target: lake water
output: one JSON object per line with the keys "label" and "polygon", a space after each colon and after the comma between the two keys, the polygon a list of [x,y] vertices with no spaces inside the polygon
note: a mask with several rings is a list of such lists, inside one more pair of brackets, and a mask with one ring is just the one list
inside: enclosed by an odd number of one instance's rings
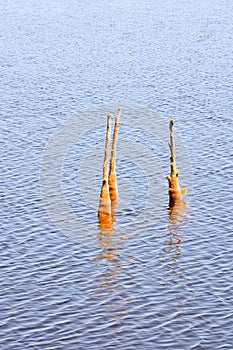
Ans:
{"label": "lake water", "polygon": [[[0,178],[1,206],[0,332],[1,350],[146,349],[233,349],[233,242],[232,203],[233,139],[232,135],[233,79],[233,2],[228,0],[184,1],[141,1],[137,0],[121,1],[61,1],[7,0],[0,3],[0,82],[1,174]],[[123,108],[118,144],[117,171],[120,197],[113,230],[108,231],[99,229],[97,217],[98,199],[100,189],[107,113],[116,113],[118,106]],[[187,211],[180,215],[168,211],[167,176],[169,172],[168,125],[170,117],[174,117],[177,143],[177,166],[180,172],[180,184],[187,188]]]}

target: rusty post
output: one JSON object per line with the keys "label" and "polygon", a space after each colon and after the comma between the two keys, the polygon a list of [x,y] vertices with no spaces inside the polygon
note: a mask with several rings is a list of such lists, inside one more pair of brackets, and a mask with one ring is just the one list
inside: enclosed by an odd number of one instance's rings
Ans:
{"label": "rusty post", "polygon": [[167,176],[167,177],[169,184],[169,208],[173,207],[177,204],[182,201],[183,197],[187,191],[188,190],[184,188],[182,189],[180,188],[178,178],[179,174],[177,169],[176,166],[175,143],[174,136],[174,119],[171,119],[170,122],[169,126],[170,130],[170,162],[171,172],[169,176]]}
{"label": "rusty post", "polygon": [[120,125],[120,121],[121,109],[118,109],[118,111],[115,120],[114,132],[113,137],[111,154],[110,165],[109,177],[108,178],[110,196],[113,206],[115,201],[116,202],[118,198],[117,180],[116,173],[116,147],[119,129]]}
{"label": "rusty post", "polygon": [[107,130],[106,134],[105,151],[104,159],[103,174],[103,179],[101,191],[99,204],[98,215],[99,221],[101,226],[111,227],[112,222],[111,215],[111,202],[109,190],[108,177],[108,168],[109,148],[110,144],[111,128],[112,116],[110,113],[107,117]]}

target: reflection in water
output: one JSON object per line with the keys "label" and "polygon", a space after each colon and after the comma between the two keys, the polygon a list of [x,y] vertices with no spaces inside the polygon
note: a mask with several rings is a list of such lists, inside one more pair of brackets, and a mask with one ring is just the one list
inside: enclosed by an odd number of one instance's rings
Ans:
{"label": "reflection in water", "polygon": [[168,227],[169,231],[169,235],[168,237],[169,239],[164,242],[165,246],[167,246],[167,250],[169,253],[173,252],[173,260],[175,261],[181,253],[180,245],[183,241],[183,237],[179,237],[179,229],[182,225],[183,220],[184,221],[187,208],[187,204],[183,201],[179,201],[175,206],[169,208],[169,222]]}
{"label": "reflection in water", "polygon": [[[119,321],[127,317],[130,310],[128,306],[130,299],[126,292],[122,282],[132,284],[132,278],[128,274],[126,279],[119,276],[122,274],[122,259],[121,254],[123,249],[125,237],[119,236],[118,232],[114,229],[113,225],[99,224],[99,230],[98,239],[101,250],[99,255],[94,261],[97,266],[102,267],[102,269],[97,281],[96,297],[99,299],[104,299],[107,306],[107,315],[114,315],[115,320]],[[111,221],[115,221],[114,215]]]}
{"label": "reflection in water", "polygon": [[164,276],[165,284],[164,286],[170,290],[174,290],[174,298],[176,299],[177,305],[184,305],[188,300],[193,298],[193,296],[187,285],[187,280],[185,276],[185,271],[183,270],[181,260],[180,262],[182,252],[181,247],[184,238],[180,236],[180,232],[183,227],[186,215],[187,209],[187,204],[183,201],[179,201],[178,203],[169,209],[168,226],[168,233],[167,238],[164,242],[164,246],[162,258],[163,262],[163,265],[166,269]]}

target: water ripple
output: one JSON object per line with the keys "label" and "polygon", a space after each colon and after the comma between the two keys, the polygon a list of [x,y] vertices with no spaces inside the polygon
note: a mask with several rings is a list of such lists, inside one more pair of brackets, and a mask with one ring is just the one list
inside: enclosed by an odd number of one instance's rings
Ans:
{"label": "water ripple", "polygon": [[[1,203],[0,322],[1,349],[6,350],[141,349],[232,349],[233,305],[232,288],[233,274],[232,265],[233,229],[231,216],[232,198],[232,94],[233,88],[232,73],[232,3],[224,1],[187,2],[167,1],[118,1],[80,2],[69,0],[65,2],[38,2],[10,1],[0,3],[1,77],[0,96],[1,162],[0,195]],[[48,217],[41,198],[39,177],[42,154],[47,142],[57,127],[69,117],[93,104],[101,104],[107,102],[129,101],[149,107],[167,117],[175,117],[178,130],[187,145],[192,162],[194,183],[192,197],[184,220],[171,226],[166,203],[159,207],[156,201],[150,209],[160,218],[152,225],[150,218],[142,219],[136,226],[133,220],[143,208],[146,188],[131,164],[119,160],[118,170],[122,180],[118,189],[122,192],[113,233],[107,237],[99,230],[95,209],[98,201],[101,170],[97,175],[93,205],[83,210],[77,186],[77,170],[82,161],[81,155],[90,150],[90,135],[85,135],[67,154],[62,171],[63,191],[72,209],[93,226],[92,232],[84,225],[71,235],[75,238],[81,236],[94,243],[91,247],[72,241],[58,231]],[[164,164],[168,160],[163,147],[137,130],[135,134],[136,143],[142,142]],[[136,200],[128,204],[125,194],[130,193],[132,177],[138,181]],[[102,138],[103,129],[93,126],[92,138],[96,145]],[[128,130],[122,121],[122,139],[127,137]],[[160,194],[165,193],[165,172],[164,182],[159,188]],[[66,218],[62,214],[55,219],[63,222]],[[179,169],[181,181],[186,169]],[[97,163],[92,163],[89,170],[95,169]]]}

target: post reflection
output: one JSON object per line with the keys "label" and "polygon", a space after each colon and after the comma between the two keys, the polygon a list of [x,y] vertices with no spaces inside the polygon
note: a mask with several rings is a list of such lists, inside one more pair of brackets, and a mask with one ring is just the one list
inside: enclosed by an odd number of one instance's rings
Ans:
{"label": "post reflection", "polygon": [[[99,223],[99,232],[97,236],[100,248],[100,252],[93,262],[99,267],[100,271],[96,284],[96,298],[100,299],[104,299],[106,307],[106,313],[118,321],[119,321],[127,317],[129,310],[128,304],[130,300],[129,296],[127,296],[124,286],[125,283],[129,282],[129,274],[126,279],[122,274],[122,257],[121,255],[123,250],[125,237],[121,236],[114,227],[113,224]],[[115,216],[112,214],[112,222],[116,222]]]}
{"label": "post reflection", "polygon": [[167,252],[171,253],[172,251],[173,253],[173,258],[171,258],[175,261],[181,253],[180,245],[183,241],[183,239],[179,234],[179,228],[181,228],[186,215],[187,207],[187,203],[182,200],[178,202],[173,206],[169,208],[168,227],[168,238],[164,243],[167,248]]}
{"label": "post reflection", "polygon": [[181,306],[185,305],[187,301],[193,298],[193,292],[189,288],[185,274],[184,266],[181,258],[182,256],[182,242],[184,241],[184,237],[180,235],[184,232],[185,223],[185,219],[187,214],[187,204],[183,201],[179,201],[173,206],[169,208],[168,223],[168,232],[166,240],[164,241],[164,245],[162,257],[162,263],[165,270],[164,277],[164,287],[168,290],[173,292],[173,297],[175,302],[177,306]]}

